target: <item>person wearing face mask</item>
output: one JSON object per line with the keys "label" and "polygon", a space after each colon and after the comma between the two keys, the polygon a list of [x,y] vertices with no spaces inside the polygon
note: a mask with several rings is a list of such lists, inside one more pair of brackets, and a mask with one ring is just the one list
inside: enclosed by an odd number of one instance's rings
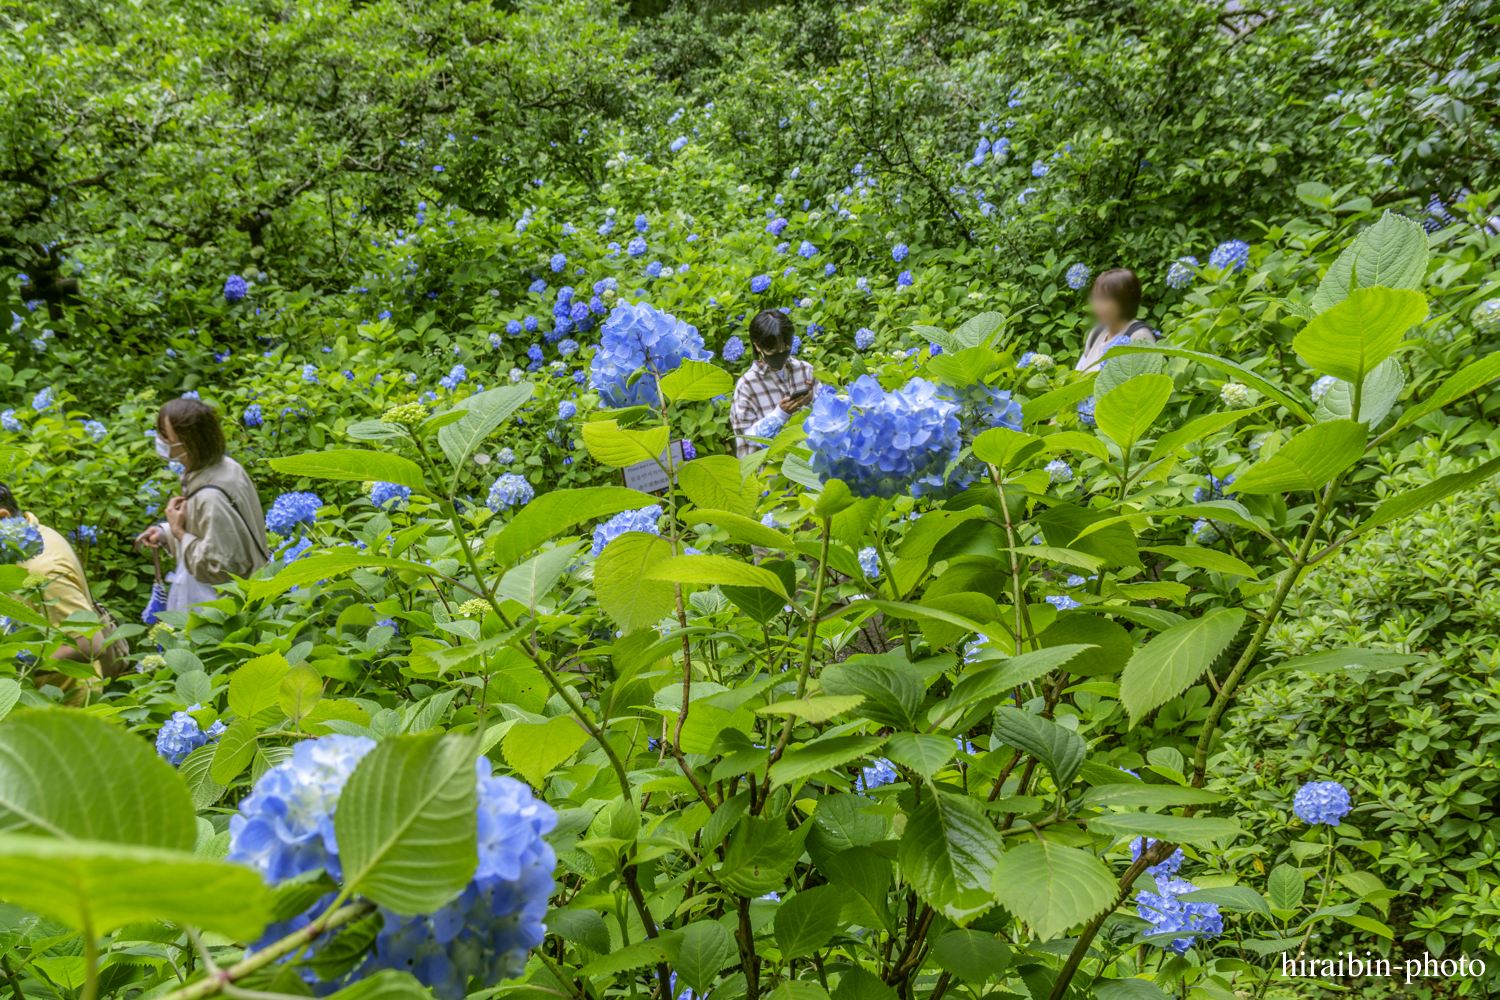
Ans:
{"label": "person wearing face mask", "polygon": [[1105,270],[1096,278],[1090,294],[1090,307],[1097,321],[1085,341],[1083,354],[1075,366],[1078,371],[1091,371],[1098,368],[1109,348],[1132,342],[1152,345],[1157,337],[1146,323],[1136,318],[1141,302],[1142,292],[1141,283],[1133,271],[1123,268]]}
{"label": "person wearing face mask", "polygon": [[162,548],[176,560],[165,610],[183,610],[217,597],[214,585],[226,583],[233,577],[246,577],[269,561],[270,554],[262,508],[256,489],[242,466],[225,455],[225,439],[216,412],[197,399],[182,398],[169,401],[158,413],[156,424],[156,451],[166,462],[181,464],[182,496],[171,498],[165,509],[165,522],[146,529],[136,537],[136,547]]}
{"label": "person wearing face mask", "polygon": [[737,381],[730,417],[731,426],[736,435],[736,454],[741,458],[764,446],[749,437],[772,438],[779,432],[791,415],[811,402],[818,383],[812,365],[790,355],[794,331],[789,317],[778,309],[768,309],[757,314],[750,323],[749,338],[756,356],[750,368]]}

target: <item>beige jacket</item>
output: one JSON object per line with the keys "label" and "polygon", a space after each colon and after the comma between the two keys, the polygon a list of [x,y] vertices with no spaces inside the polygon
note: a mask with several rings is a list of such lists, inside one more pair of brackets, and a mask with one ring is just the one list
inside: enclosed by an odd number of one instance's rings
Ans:
{"label": "beige jacket", "polygon": [[49,581],[44,595],[49,603],[45,608],[33,608],[44,615],[55,627],[72,614],[80,611],[93,612],[95,608],[83,565],[72,545],[60,534],[51,528],[40,524],[32,514],[26,513],[25,520],[39,529],[44,541],[44,548],[40,554],[20,564],[29,574],[47,577]]}
{"label": "beige jacket", "polygon": [[269,560],[269,549],[263,512],[257,492],[246,471],[233,459],[224,456],[216,465],[184,473],[181,480],[183,494],[188,500],[182,539],[176,538],[165,523],[162,527],[162,546],[195,579],[203,584],[215,585],[229,582],[231,576],[246,577]]}
{"label": "beige jacket", "polygon": [[[1076,370],[1086,372],[1096,369],[1102,361],[1110,343],[1116,335],[1109,333],[1108,329],[1101,324],[1093,329],[1087,337],[1084,347],[1084,353],[1075,366]],[[1147,344],[1155,343],[1157,337],[1146,324],[1139,320],[1135,320],[1126,328],[1132,340]]]}

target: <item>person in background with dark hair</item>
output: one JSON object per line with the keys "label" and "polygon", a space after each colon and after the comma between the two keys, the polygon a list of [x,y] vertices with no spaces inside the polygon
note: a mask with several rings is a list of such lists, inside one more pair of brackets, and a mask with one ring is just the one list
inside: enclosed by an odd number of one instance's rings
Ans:
{"label": "person in background with dark hair", "polygon": [[213,585],[226,583],[233,577],[246,577],[269,560],[270,554],[262,508],[256,489],[242,466],[225,455],[225,439],[216,412],[197,399],[181,398],[168,401],[156,416],[156,451],[165,461],[181,463],[182,496],[171,498],[165,509],[166,522],[144,530],[136,539],[136,546],[163,547],[178,563],[170,577],[167,610],[183,610],[218,597]]}
{"label": "person in background with dark hair", "polygon": [[[124,640],[109,641],[113,626],[105,612],[94,603],[83,565],[76,552],[65,537],[50,527],[40,524],[32,513],[23,512],[9,485],[0,484],[0,519],[20,516],[39,530],[45,545],[40,554],[19,564],[28,574],[45,577],[48,581],[44,594],[46,606],[33,608],[55,627],[59,627],[72,614],[82,611],[97,614],[106,627],[90,637],[73,633],[73,643],[58,648],[50,658],[93,664],[96,675],[105,681],[117,676],[125,664],[129,649]],[[53,683],[67,691],[73,686],[73,679],[55,674],[38,676],[38,683]]]}
{"label": "person in background with dark hair", "polygon": [[768,438],[774,437],[785,424],[790,415],[810,403],[817,386],[813,366],[790,355],[794,330],[789,317],[778,309],[767,309],[757,314],[750,323],[749,335],[756,357],[750,368],[737,382],[730,415],[731,425],[736,435],[736,455],[742,457],[764,446],[748,439],[745,435]]}
{"label": "person in background with dark hair", "polygon": [[1142,289],[1136,274],[1129,269],[1117,268],[1101,272],[1094,281],[1090,296],[1090,307],[1098,322],[1085,340],[1083,353],[1076,365],[1077,371],[1090,371],[1098,368],[1109,348],[1133,341],[1150,344],[1155,342],[1156,336],[1147,324],[1137,318],[1141,303]]}

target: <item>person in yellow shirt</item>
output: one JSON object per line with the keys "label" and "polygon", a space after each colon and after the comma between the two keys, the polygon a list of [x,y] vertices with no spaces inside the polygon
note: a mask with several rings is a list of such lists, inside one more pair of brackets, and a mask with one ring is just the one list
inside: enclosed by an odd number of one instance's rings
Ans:
{"label": "person in yellow shirt", "polygon": [[[71,615],[80,611],[100,613],[93,600],[82,563],[71,544],[55,530],[39,523],[33,514],[23,511],[8,485],[0,484],[0,518],[21,517],[39,530],[44,542],[42,553],[19,564],[28,574],[46,578],[45,607],[33,608],[55,626],[59,626]],[[74,634],[74,643],[60,647],[51,658],[93,664],[97,676],[104,680],[112,679],[125,667],[128,650],[125,640],[109,641],[110,628],[90,637]],[[66,690],[71,685],[57,684]]]}

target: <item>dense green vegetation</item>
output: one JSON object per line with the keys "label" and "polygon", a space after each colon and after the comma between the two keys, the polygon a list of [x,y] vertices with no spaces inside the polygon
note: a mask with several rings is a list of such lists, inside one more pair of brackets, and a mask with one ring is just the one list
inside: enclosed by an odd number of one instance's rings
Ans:
{"label": "dense green vegetation", "polygon": [[[952,994],[1068,999],[1485,995],[1500,979],[1496,547],[1500,298],[1495,4],[1030,3],[1008,0],[652,2],[47,2],[5,8],[0,178],[0,274],[13,316],[0,361],[0,464],[22,507],[72,539],[98,599],[130,642],[130,669],[107,684],[50,653],[99,621],[47,622],[43,579],[0,565],[0,993],[55,1000],[478,997],[698,1000],[939,1000]],[[212,405],[272,517],[273,563],[206,604],[139,626],[153,571],[130,543],[180,487],[148,436],[161,403],[189,393]],[[782,307],[829,394],[749,457],[736,459],[727,415],[751,316]],[[1098,372],[1078,373],[1090,276],[1115,265],[1138,271],[1158,345],[1117,347]],[[621,468],[657,458],[673,439],[694,445],[663,496],[625,488]],[[1320,966],[1349,954],[1392,963],[1390,980]],[[1485,971],[1421,972],[1423,955]]]}

